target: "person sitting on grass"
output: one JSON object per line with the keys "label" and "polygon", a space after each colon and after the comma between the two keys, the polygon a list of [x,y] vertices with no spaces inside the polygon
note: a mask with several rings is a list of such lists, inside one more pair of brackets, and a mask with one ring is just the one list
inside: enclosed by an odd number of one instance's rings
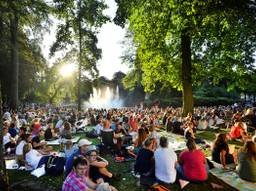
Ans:
{"label": "person sitting on grass", "polygon": [[23,150],[23,154],[25,163],[25,167],[29,169],[34,169],[38,168],[44,164],[48,161],[49,157],[47,154],[47,156],[32,148],[32,147],[31,143],[27,143],[29,144],[24,145]]}
{"label": "person sitting on grass", "polygon": [[24,145],[31,142],[32,138],[31,134],[25,134],[21,136],[20,139],[21,140],[17,146],[15,152],[16,156],[16,160],[19,165],[24,166],[25,164],[24,158],[23,155],[23,151]]}
{"label": "person sitting on grass", "polygon": [[155,142],[154,138],[148,138],[144,141],[144,145],[143,148],[140,149],[137,156],[134,168],[135,169],[135,173],[139,173],[140,175],[144,175],[149,176],[154,175],[154,156],[155,146]]}
{"label": "person sitting on grass", "polygon": [[71,124],[69,122],[65,121],[63,127],[64,125],[63,129],[60,134],[60,137],[66,139],[72,139],[72,130],[71,132],[72,129]]}
{"label": "person sitting on grass", "polygon": [[201,182],[206,181],[208,177],[206,168],[207,162],[204,153],[199,149],[197,149],[194,139],[188,139],[186,144],[187,148],[187,149],[180,153],[179,158],[179,165],[177,166],[178,178],[194,182]]}
{"label": "person sitting on grass", "polygon": [[114,142],[116,143],[116,147],[119,151],[121,150],[123,145],[128,144],[132,138],[129,134],[128,136],[128,132],[122,127],[122,123],[121,122],[117,122],[116,125],[114,132],[113,139],[114,137]]}
{"label": "person sitting on grass", "polygon": [[71,172],[69,173],[64,182],[62,187],[62,191],[92,191],[96,189],[97,184],[93,183],[86,175],[87,171],[88,173],[89,166],[87,161],[84,157],[80,156],[76,158],[75,157],[73,164],[73,168]]}
{"label": "person sitting on grass", "polygon": [[236,121],[234,125],[235,126],[232,126],[230,131],[229,136],[231,139],[240,139],[244,141],[245,141],[249,138],[247,134],[245,129],[244,128],[244,123],[242,122],[238,122]]}
{"label": "person sitting on grass", "polygon": [[45,131],[44,136],[45,140],[48,141],[54,140],[58,138],[57,134],[54,129],[53,126],[53,124],[51,120],[47,122],[47,127]]}
{"label": "person sitting on grass", "polygon": [[190,122],[187,122],[185,125],[186,128],[184,132],[184,136],[187,140],[190,139],[194,139],[197,144],[204,144],[205,142],[205,141],[199,138],[196,138],[195,136],[195,132],[194,123]]}
{"label": "person sitting on grass", "polygon": [[106,183],[103,183],[97,184],[92,181],[91,180],[88,176],[89,167],[89,163],[86,159],[86,158],[82,156],[79,156],[74,159],[73,168],[66,178],[62,186],[62,191],[102,191],[103,189],[102,190],[103,186],[105,188],[107,187],[109,191],[118,191],[113,187]]}
{"label": "person sitting on grass", "polygon": [[143,144],[143,143],[147,138],[148,136],[144,128],[139,128],[138,131],[138,136],[134,142],[134,148],[135,146],[134,152],[137,153],[138,153],[141,148],[142,148]]}
{"label": "person sitting on grass", "polygon": [[16,141],[15,139],[11,137],[10,133],[8,131],[8,126],[4,124],[3,129],[3,142],[4,148],[8,155],[9,149],[11,153],[11,149],[14,149],[16,146]]}
{"label": "person sitting on grass", "polygon": [[106,182],[113,178],[116,178],[116,176],[107,169],[108,164],[109,165],[108,161],[101,157],[97,154],[97,150],[95,145],[92,145],[88,147],[86,154],[86,158],[88,159],[90,166],[89,176],[92,180],[93,181],[97,183]]}
{"label": "person sitting on grass", "polygon": [[155,174],[156,178],[159,183],[163,183],[162,182],[167,184],[172,183],[174,183],[176,179],[176,174],[177,174],[175,166],[176,166],[177,162],[177,156],[175,152],[170,148],[168,146],[168,140],[166,137],[162,136],[161,138],[160,136],[160,147],[156,150],[154,154],[155,162]]}
{"label": "person sitting on grass", "polygon": [[47,146],[47,142],[45,141],[44,140],[44,135],[45,133],[43,129],[41,128],[38,135],[35,135],[32,139],[32,147],[40,152],[44,153],[45,154],[49,154],[49,151],[50,153],[53,149],[52,146]]}
{"label": "person sitting on grass", "polygon": [[215,141],[213,142],[212,149],[212,160],[217,163],[222,164],[223,168],[225,169],[227,167],[226,165],[235,163],[234,162],[234,159],[232,154],[229,153],[229,147],[227,141],[227,136],[225,133],[221,133],[217,135]]}
{"label": "person sitting on grass", "polygon": [[252,182],[256,182],[256,144],[251,141],[247,141],[244,146],[240,151],[238,154],[238,173],[239,177],[245,180]]}
{"label": "person sitting on grass", "polygon": [[78,149],[66,159],[65,168],[65,177],[69,174],[72,169],[74,158],[80,155],[86,156],[85,155],[87,151],[88,147],[88,146],[92,144],[92,142],[91,142],[86,139],[81,139],[80,141],[79,139],[78,145]]}

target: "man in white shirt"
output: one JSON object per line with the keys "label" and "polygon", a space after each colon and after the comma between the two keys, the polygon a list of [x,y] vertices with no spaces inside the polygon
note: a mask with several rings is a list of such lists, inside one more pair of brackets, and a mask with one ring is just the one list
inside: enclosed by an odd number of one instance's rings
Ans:
{"label": "man in white shirt", "polygon": [[176,179],[177,172],[175,167],[177,163],[177,156],[175,152],[170,148],[168,148],[168,140],[166,137],[162,136],[161,138],[160,136],[160,147],[156,150],[154,154],[155,162],[155,174],[156,178],[162,182],[169,184],[170,183],[174,183]]}

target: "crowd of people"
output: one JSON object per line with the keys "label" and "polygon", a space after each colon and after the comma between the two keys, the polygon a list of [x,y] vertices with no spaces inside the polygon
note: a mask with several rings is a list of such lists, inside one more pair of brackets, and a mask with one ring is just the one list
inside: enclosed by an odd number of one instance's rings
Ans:
{"label": "crowd of people", "polygon": [[[80,139],[77,145],[72,145],[72,137],[77,131],[86,129],[87,126],[93,126],[92,130],[86,134],[90,137],[103,137],[103,133],[111,133],[113,137],[112,149],[117,156],[128,155],[135,158],[134,170],[142,177],[152,180],[152,183],[163,183],[167,184],[174,183],[178,178],[194,182],[202,182],[207,180],[209,167],[209,163],[197,144],[206,144],[204,140],[197,137],[197,131],[217,131],[221,128],[231,129],[229,133],[216,134],[216,138],[212,144],[212,160],[226,168],[230,164],[236,164],[239,176],[248,181],[256,182],[256,149],[255,142],[256,116],[253,108],[243,108],[236,106],[202,107],[195,108],[193,113],[188,113],[187,117],[182,117],[182,109],[169,107],[163,109],[156,106],[151,108],[136,107],[132,108],[110,109],[88,109],[82,112],[69,108],[60,108],[40,107],[36,108],[26,107],[18,112],[5,111],[3,117],[3,143],[6,155],[15,154],[18,164],[31,169],[35,169],[46,163],[53,152],[52,146],[47,145],[47,141],[58,139],[66,139],[65,146],[60,150],[65,152],[65,180],[63,184],[63,190],[98,190],[102,189],[117,190],[109,184],[113,180],[118,179],[120,175],[113,173],[109,170],[109,162],[100,155],[99,148],[87,139]],[[178,155],[169,145],[167,137],[159,136],[158,130],[164,129],[171,133],[183,135],[186,140],[187,148]],[[245,144],[238,152],[231,153],[228,142],[231,138]]]}

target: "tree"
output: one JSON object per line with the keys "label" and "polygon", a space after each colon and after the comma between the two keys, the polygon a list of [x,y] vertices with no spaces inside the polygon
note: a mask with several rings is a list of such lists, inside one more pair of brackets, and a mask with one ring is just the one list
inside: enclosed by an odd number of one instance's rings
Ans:
{"label": "tree", "polygon": [[28,28],[36,30],[36,29],[41,28],[41,24],[43,20],[47,19],[49,7],[43,0],[33,1],[25,0],[27,1],[18,1],[12,0],[14,1],[9,1],[1,2],[0,6],[1,12],[1,20],[3,25],[9,30],[10,36],[9,35],[10,41],[10,52],[11,68],[10,73],[11,71],[11,75],[10,82],[11,80],[10,97],[10,107],[14,110],[16,110],[18,106],[19,94],[18,96],[19,88],[19,70],[20,66],[19,57],[19,43],[18,39],[19,31],[23,30],[25,26]]}
{"label": "tree", "polygon": [[[3,128],[2,117],[1,117],[0,124],[0,189],[3,190],[9,190],[8,174],[7,174],[5,166],[4,154],[3,150],[4,152],[3,139]],[[3,111],[2,108],[2,95],[0,90],[0,116],[4,115],[3,114],[2,111]],[[0,85],[1,87],[1,82]]]}
{"label": "tree", "polygon": [[99,0],[76,0],[72,1],[60,0],[55,0],[55,13],[59,19],[64,20],[64,24],[59,24],[57,33],[56,37],[56,41],[53,45],[51,49],[51,53],[53,54],[57,51],[63,49],[69,45],[71,47],[76,49],[78,53],[76,56],[78,65],[77,98],[78,110],[81,110],[81,87],[82,71],[89,71],[92,76],[93,77],[98,75],[98,71],[96,65],[96,61],[101,58],[101,50],[97,48],[97,43],[98,41],[96,36],[98,29],[103,24],[108,21],[108,17],[104,16],[102,12],[107,8],[103,1]]}
{"label": "tree", "polygon": [[[164,0],[156,1],[132,1],[120,0],[116,1],[119,5],[115,22],[123,27],[127,19],[129,19],[130,30],[134,31],[134,36],[135,40],[139,46],[137,52],[141,65],[142,73],[142,82],[146,91],[152,92],[159,82],[166,86],[170,85],[183,91],[183,115],[193,111],[193,99],[192,84],[196,85],[205,80],[206,74],[211,74],[216,82],[224,76],[223,73],[232,75],[236,72],[236,76],[240,74],[247,69],[246,65],[252,65],[253,62],[243,62],[242,57],[235,59],[231,59],[240,62],[231,62],[228,55],[235,46],[238,49],[236,54],[243,55],[245,49],[238,46],[242,38],[239,38],[239,29],[245,27],[247,32],[243,33],[244,44],[250,47],[250,58],[255,47],[250,41],[253,37],[253,31],[250,26],[255,20],[255,16],[247,10],[255,9],[254,2],[248,1],[238,1],[230,3],[230,1],[197,1]],[[230,45],[224,46],[224,50],[210,46],[213,42],[213,38],[208,37],[214,37],[215,41],[219,39],[223,41],[223,45]],[[207,48],[207,52],[218,52],[216,57],[210,60],[202,50]],[[217,74],[213,71],[222,63],[222,67]],[[236,28],[227,28],[227,24],[237,26]],[[223,65],[223,61],[227,62],[227,66]],[[231,37],[237,41],[230,41]],[[236,66],[240,70],[233,70]],[[225,57],[220,56],[224,53]],[[221,34],[225,31],[225,35]],[[211,23],[212,20],[216,21]]]}

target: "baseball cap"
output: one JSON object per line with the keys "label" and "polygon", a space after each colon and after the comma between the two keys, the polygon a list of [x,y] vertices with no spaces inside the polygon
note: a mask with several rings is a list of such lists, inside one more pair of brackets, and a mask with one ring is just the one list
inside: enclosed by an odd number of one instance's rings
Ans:
{"label": "baseball cap", "polygon": [[82,139],[78,142],[78,146],[81,147],[85,145],[90,145],[93,143],[91,142],[86,139]]}
{"label": "baseball cap", "polygon": [[97,153],[97,149],[95,145],[90,145],[87,149],[85,154],[87,155],[91,155],[89,154],[93,151],[96,151]]}

